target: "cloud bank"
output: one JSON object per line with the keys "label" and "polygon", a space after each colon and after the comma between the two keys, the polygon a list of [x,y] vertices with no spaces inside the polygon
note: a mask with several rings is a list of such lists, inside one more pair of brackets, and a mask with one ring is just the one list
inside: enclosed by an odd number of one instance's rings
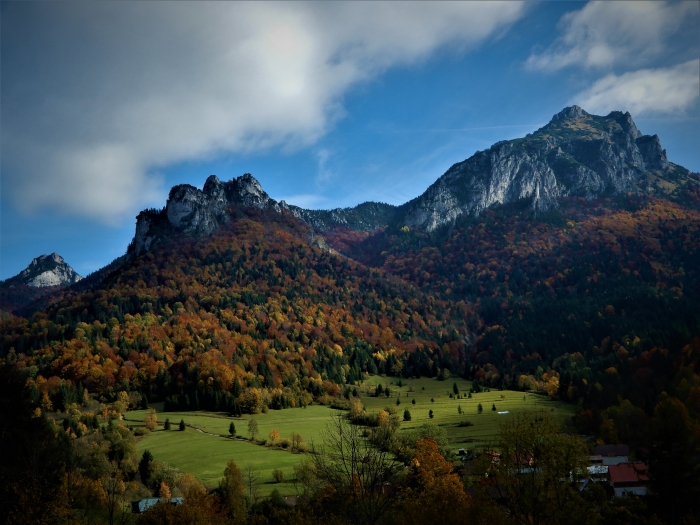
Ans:
{"label": "cloud bank", "polygon": [[531,55],[525,65],[531,69],[552,71],[571,66],[581,66],[587,68],[606,68],[619,65],[627,67],[641,65],[664,54],[667,50],[670,37],[679,33],[693,17],[697,23],[698,7],[696,2],[620,1],[589,2],[583,9],[565,14],[558,24],[562,33],[548,49],[541,53]]}
{"label": "cloud bank", "polygon": [[499,34],[524,14],[524,4],[513,2],[325,3],[149,2],[43,3],[2,3],[2,191],[18,208],[29,213],[42,207],[114,223],[161,196],[157,170],[177,162],[207,158],[220,153],[250,151],[276,146],[295,148],[313,143],[343,115],[342,97],[353,86],[380,74],[388,68],[425,59],[445,45],[466,49]]}
{"label": "cloud bank", "polygon": [[625,110],[634,115],[657,113],[678,113],[689,108],[700,97],[700,60],[692,60],[671,68],[645,69],[618,75],[610,74],[597,81],[589,88],[576,95],[571,102],[577,104],[595,114],[606,114],[613,110]]}

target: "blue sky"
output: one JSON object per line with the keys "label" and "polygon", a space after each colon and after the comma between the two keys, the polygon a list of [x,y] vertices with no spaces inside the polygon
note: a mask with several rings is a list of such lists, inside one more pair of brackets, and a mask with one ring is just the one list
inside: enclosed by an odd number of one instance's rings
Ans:
{"label": "blue sky", "polygon": [[250,171],[272,197],[310,208],[344,207],[371,200],[400,204],[418,195],[451,165],[500,140],[522,136],[542,126],[563,107],[576,103],[595,115],[628,109],[643,133],[659,135],[671,161],[700,172],[700,86],[700,2],[473,2],[191,3],[185,2],[1,3],[2,14],[2,150],[0,212],[0,280],[16,274],[36,256],[57,251],[83,276],[123,254],[133,235],[136,214],[145,207],[163,207],[170,186],[186,182],[199,187],[212,172],[225,180]]}

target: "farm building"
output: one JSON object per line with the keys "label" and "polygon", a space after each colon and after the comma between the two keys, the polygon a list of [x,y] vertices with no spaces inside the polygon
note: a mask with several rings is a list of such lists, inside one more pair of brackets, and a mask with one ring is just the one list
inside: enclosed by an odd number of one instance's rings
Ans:
{"label": "farm building", "polygon": [[602,456],[602,464],[608,466],[613,465],[617,465],[621,463],[627,463],[629,460],[629,446],[624,444],[618,444],[614,445],[599,445],[594,448],[594,456]]}
{"label": "farm building", "polygon": [[623,463],[616,465],[612,465],[608,467],[609,475],[611,483],[614,489],[615,497],[624,497],[630,495],[645,496],[647,493],[647,488],[649,483],[648,468],[644,463],[638,462],[636,463]]}

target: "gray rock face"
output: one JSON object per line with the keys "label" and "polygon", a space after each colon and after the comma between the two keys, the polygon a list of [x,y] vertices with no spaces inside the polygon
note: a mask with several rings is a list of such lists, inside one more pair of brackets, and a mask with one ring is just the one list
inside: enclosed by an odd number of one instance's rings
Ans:
{"label": "gray rock face", "polygon": [[42,255],[32,260],[28,267],[10,280],[29,286],[38,288],[72,284],[82,280],[82,277],[75,272],[64,260],[60,255],[53,253],[50,255]]}
{"label": "gray rock face", "polygon": [[134,257],[149,250],[168,234],[174,231],[198,237],[210,235],[227,217],[226,208],[231,205],[251,206],[263,209],[269,208],[279,212],[281,208],[262,188],[257,180],[248,173],[233,180],[223,183],[214,174],[208,177],[202,190],[186,184],[176,186],[171,189],[166,206],[163,210],[145,210],[137,216],[136,232],[128,253]]}
{"label": "gray rock face", "polygon": [[431,231],[465,213],[476,215],[493,204],[530,199],[535,210],[545,210],[557,205],[557,198],[564,196],[582,196],[590,200],[603,194],[642,190],[644,174],[656,170],[668,170],[670,164],[657,136],[644,136],[638,130],[629,113],[613,112],[605,117],[590,115],[578,106],[572,106],[555,115],[548,125],[522,139],[499,142],[486,151],[478,152],[470,158],[453,166],[422,195],[403,206],[404,213],[400,221],[403,225]]}

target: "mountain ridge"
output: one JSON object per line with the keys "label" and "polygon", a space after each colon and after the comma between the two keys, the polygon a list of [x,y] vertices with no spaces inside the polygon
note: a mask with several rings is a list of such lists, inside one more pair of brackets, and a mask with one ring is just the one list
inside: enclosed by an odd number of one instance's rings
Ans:
{"label": "mountain ridge", "polygon": [[589,199],[628,192],[661,195],[674,200],[683,200],[683,190],[689,183],[689,171],[669,161],[657,135],[643,135],[636,126],[629,112],[614,111],[605,116],[591,115],[575,104],[555,114],[547,125],[522,138],[501,141],[452,166],[419,196],[399,206],[375,202],[366,202],[353,207],[324,210],[310,210],[272,199],[250,173],[223,183],[215,174],[208,177],[202,191],[188,184],[173,186],[163,210],[143,210],[137,217],[135,236],[128,250],[128,257],[138,256],[172,234],[202,236],[211,234],[227,217],[229,207],[251,207],[294,216],[312,226],[318,235],[313,236],[317,246],[327,249],[322,236],[334,227],[369,233],[393,225],[415,228],[429,232],[454,222],[461,214],[477,216],[492,205],[529,199],[534,212],[557,208],[560,197],[579,196]]}

